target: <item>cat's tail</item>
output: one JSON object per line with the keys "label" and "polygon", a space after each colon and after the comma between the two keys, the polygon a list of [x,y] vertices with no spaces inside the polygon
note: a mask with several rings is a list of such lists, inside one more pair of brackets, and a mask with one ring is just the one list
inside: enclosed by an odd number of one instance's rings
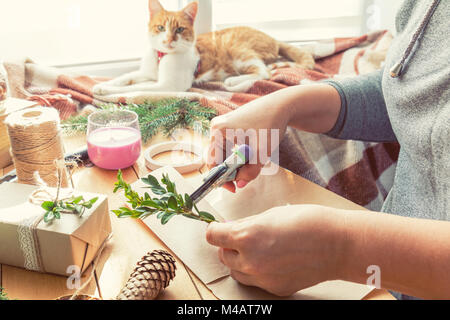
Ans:
{"label": "cat's tail", "polygon": [[314,58],[311,52],[303,48],[300,48],[284,42],[278,41],[279,49],[279,55],[288,59],[294,62],[299,66],[306,69],[313,69],[315,64]]}

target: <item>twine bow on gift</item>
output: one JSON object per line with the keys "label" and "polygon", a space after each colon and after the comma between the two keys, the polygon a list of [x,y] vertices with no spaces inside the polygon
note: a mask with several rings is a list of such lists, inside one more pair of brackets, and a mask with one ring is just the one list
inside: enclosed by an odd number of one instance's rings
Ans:
{"label": "twine bow on gift", "polygon": [[[37,234],[37,227],[44,218],[45,213],[44,213],[22,220],[19,224],[17,229],[20,246],[25,260],[24,267],[29,270],[45,272],[45,270],[42,259]],[[62,169],[60,169],[63,165],[60,161],[57,165],[58,169],[58,186],[56,190],[56,196],[52,195],[52,192],[45,182],[40,177],[37,171],[34,174],[35,180],[39,188],[32,193],[29,197],[29,202],[40,206],[45,201],[53,199],[57,200],[60,195],[61,187],[61,183]],[[70,195],[72,194],[72,190],[69,190]]]}

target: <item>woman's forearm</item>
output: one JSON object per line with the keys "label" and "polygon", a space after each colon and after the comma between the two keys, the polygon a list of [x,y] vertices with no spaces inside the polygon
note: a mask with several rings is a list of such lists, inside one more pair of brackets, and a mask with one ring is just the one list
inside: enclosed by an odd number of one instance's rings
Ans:
{"label": "woman's forearm", "polygon": [[332,86],[325,84],[313,84],[309,85],[303,85],[295,86],[280,90],[257,100],[264,100],[264,105],[274,105],[279,107],[280,117],[287,117],[287,124],[300,130],[316,133],[325,133],[332,129],[338,118],[341,106],[341,101],[339,93]]}
{"label": "woman's forearm", "polygon": [[289,111],[290,120],[288,124],[290,126],[300,130],[316,133],[325,133],[331,130],[337,121],[341,107],[341,99],[339,94],[335,88],[326,84],[315,84],[311,85],[305,85],[297,87],[300,98],[294,103],[292,105]]}
{"label": "woman's forearm", "polygon": [[440,299],[450,297],[450,222],[410,218],[381,213],[353,212],[345,212],[345,228],[347,236],[345,242],[345,257],[341,277],[346,280],[362,283],[366,283],[371,273],[367,271],[369,266],[374,266],[380,270],[381,287],[400,292],[416,297]]}

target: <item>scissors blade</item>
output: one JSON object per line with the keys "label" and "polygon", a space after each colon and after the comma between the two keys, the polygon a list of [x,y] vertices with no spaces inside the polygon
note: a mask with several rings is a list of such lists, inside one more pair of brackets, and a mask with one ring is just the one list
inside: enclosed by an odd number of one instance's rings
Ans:
{"label": "scissors blade", "polygon": [[216,171],[196,190],[192,193],[190,197],[195,204],[199,201],[211,191],[214,187],[215,182],[219,180],[222,175],[227,171],[227,167],[223,166],[219,167],[218,167]]}

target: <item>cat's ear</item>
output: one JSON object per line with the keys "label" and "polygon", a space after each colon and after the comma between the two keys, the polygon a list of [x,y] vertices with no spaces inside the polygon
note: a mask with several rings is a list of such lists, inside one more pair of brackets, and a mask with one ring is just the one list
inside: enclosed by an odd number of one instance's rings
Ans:
{"label": "cat's ear", "polygon": [[148,3],[150,15],[150,17],[152,17],[156,14],[163,10],[163,8],[159,1],[157,0],[149,0]]}
{"label": "cat's ear", "polygon": [[197,2],[193,2],[189,4],[182,10],[186,15],[187,15],[192,22],[194,22],[195,19],[198,11],[198,4]]}

